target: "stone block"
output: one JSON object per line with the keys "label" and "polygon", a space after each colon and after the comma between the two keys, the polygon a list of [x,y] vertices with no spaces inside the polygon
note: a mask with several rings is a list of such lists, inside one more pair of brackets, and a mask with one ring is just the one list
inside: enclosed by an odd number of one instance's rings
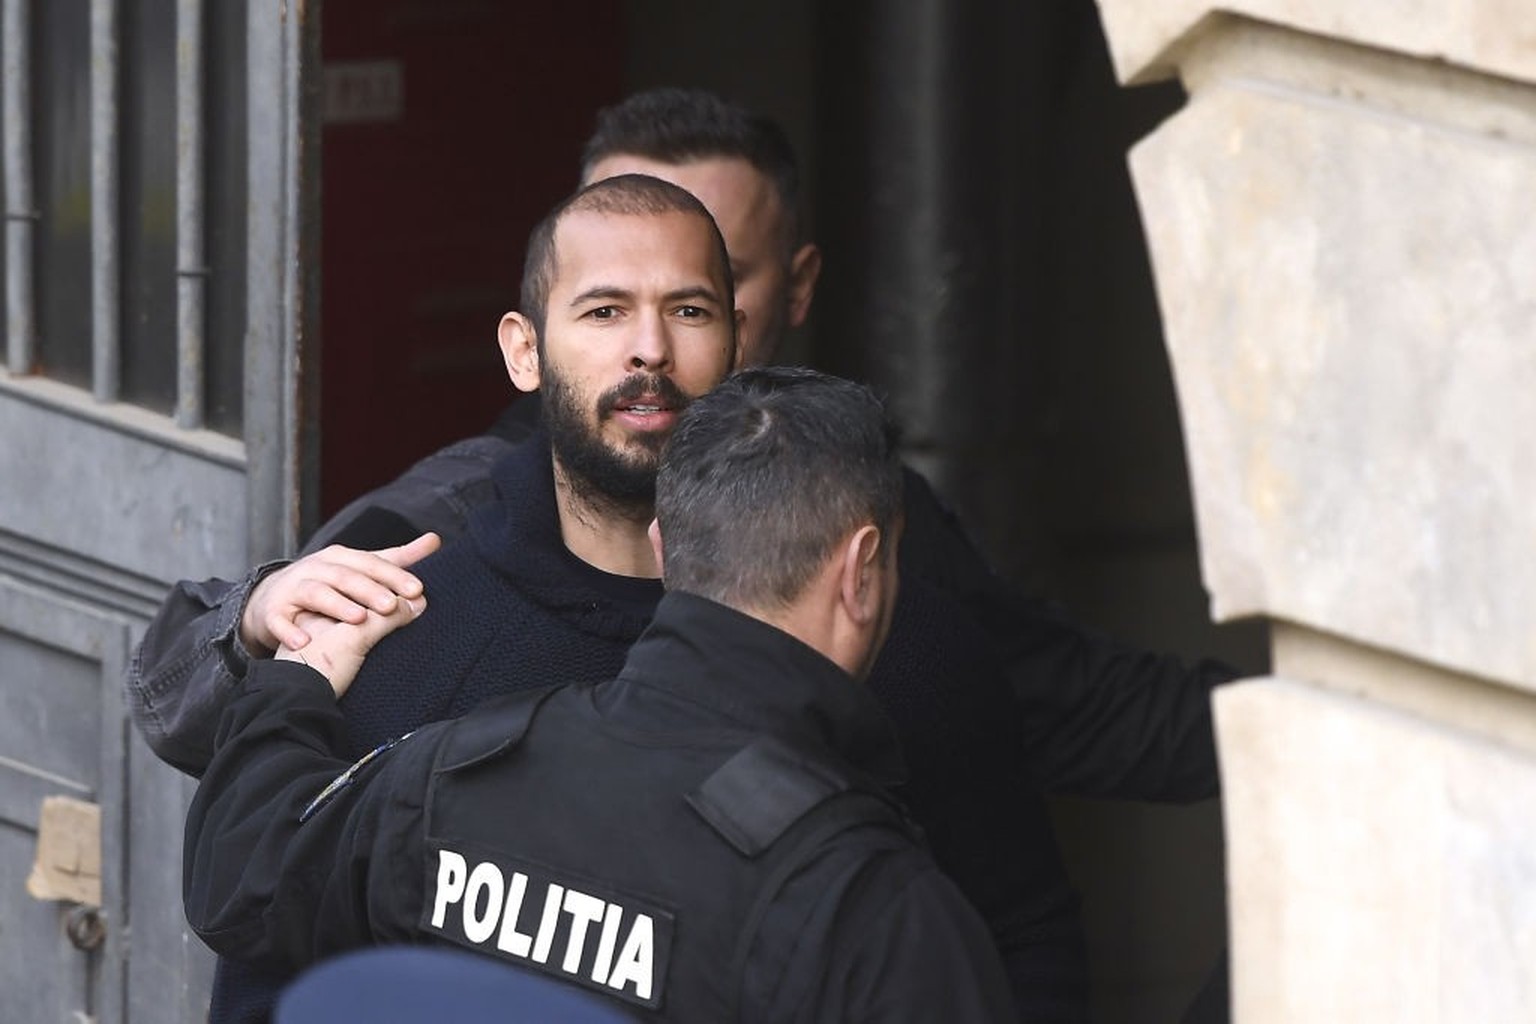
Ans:
{"label": "stone block", "polygon": [[1205,0],[1097,0],[1118,76],[1127,83],[1171,77],[1191,40],[1219,21],[1236,17],[1292,28],[1315,36],[1399,52],[1529,82],[1536,82],[1536,26],[1527,0],[1401,0],[1385,5],[1376,0],[1222,0],[1220,4]]}
{"label": "stone block", "polygon": [[1384,112],[1369,104],[1235,75],[1209,80],[1183,110],[1135,148],[1132,159],[1189,451],[1204,574],[1216,619],[1258,615],[1305,624],[1440,666],[1536,691],[1536,473],[1536,216],[1536,145],[1470,132],[1460,125]]}
{"label": "stone block", "polygon": [[1391,1021],[1397,1024],[1437,1021],[1525,1021],[1536,1019],[1536,815],[1536,760],[1486,740],[1343,695],[1280,679],[1264,679],[1222,688],[1215,698],[1222,763],[1231,921],[1234,1019],[1247,1024],[1312,1024],[1319,1021]]}

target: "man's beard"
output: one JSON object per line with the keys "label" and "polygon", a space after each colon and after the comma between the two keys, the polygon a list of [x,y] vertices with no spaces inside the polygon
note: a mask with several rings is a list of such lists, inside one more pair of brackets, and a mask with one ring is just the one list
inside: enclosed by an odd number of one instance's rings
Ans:
{"label": "man's beard", "polygon": [[634,373],[595,401],[596,425],[591,424],[573,389],[546,365],[540,389],[543,395],[542,416],[555,456],[576,496],[590,506],[632,516],[650,517],[655,497],[655,482],[661,451],[669,435],[657,431],[634,435],[639,450],[621,451],[608,446],[599,428],[621,402],[654,395],[668,407],[679,412],[691,401],[670,378],[644,373]]}

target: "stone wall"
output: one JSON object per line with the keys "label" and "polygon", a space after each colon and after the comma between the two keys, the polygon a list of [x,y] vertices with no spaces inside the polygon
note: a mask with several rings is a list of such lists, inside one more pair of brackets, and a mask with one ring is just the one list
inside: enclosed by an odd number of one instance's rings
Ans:
{"label": "stone wall", "polygon": [[1128,84],[1178,74],[1190,100],[1130,154],[1188,446],[1205,582],[1217,620],[1256,616],[1272,622],[1274,677],[1230,686],[1216,697],[1227,840],[1235,1018],[1238,1022],[1536,1020],[1536,548],[1536,26],[1528,6],[1507,0],[1391,4],[1313,0],[1239,0],[1217,9],[1199,0],[1099,0],[1118,75]]}

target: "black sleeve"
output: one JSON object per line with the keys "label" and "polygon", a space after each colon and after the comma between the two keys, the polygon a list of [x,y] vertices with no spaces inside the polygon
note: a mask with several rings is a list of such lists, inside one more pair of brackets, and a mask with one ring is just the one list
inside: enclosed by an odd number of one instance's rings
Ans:
{"label": "black sleeve", "polygon": [[1210,695],[1213,688],[1236,677],[1236,670],[1211,658],[1189,664],[1176,657],[1138,649],[1079,625],[1048,606],[1014,597],[997,602],[995,613],[1005,617],[988,631],[998,638],[1023,723],[1023,737],[1039,785],[1048,792],[1085,796],[1166,801],[1189,801],[1217,795],[1219,783]]}
{"label": "black sleeve", "polygon": [[398,930],[394,921],[378,919],[378,904],[370,904],[370,892],[387,889],[388,898],[413,906],[411,886],[420,884],[420,872],[401,869],[411,862],[408,846],[416,835],[429,752],[408,740],[372,760],[301,822],[307,808],[352,765],[334,755],[343,724],[328,683],[307,666],[287,660],[254,663],[242,692],[221,722],[216,751],[189,810],[184,841],[183,897],[187,920],[200,937],[219,954],[269,967],[294,969],[327,954],[368,943]]}
{"label": "black sleeve", "polygon": [[865,901],[865,908],[876,912],[867,922],[852,914],[844,921],[834,950],[841,961],[836,973],[844,977],[843,1004],[832,1019],[851,1022],[940,1021],[1017,1021],[1016,1011],[993,940],[978,916],[946,876],[929,864],[888,897]]}
{"label": "black sleeve", "polygon": [[814,1022],[1017,1021],[1016,1010],[995,944],[977,913],[922,849],[912,846],[845,861],[835,855],[791,881],[763,918],[754,971],[773,975],[771,989],[753,977],[745,992],[758,994],[743,1004],[744,1020]]}
{"label": "black sleeve", "polygon": [[908,472],[906,495],[907,531],[902,541],[902,565],[930,580],[965,608],[991,639],[1015,700],[1027,762],[1038,786],[1049,792],[1087,796],[1179,801],[1213,796],[1219,788],[1210,705],[1210,689],[1237,676],[1234,668],[1210,659],[1190,665],[1173,656],[1140,650],[1075,622],[1053,606],[1025,597],[993,572],[956,519],[920,477]]}

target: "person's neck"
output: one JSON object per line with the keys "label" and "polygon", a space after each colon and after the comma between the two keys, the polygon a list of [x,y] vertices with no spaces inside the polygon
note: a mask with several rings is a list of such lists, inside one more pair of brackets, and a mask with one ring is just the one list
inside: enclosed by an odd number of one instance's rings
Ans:
{"label": "person's neck", "polygon": [[656,579],[661,576],[646,529],[655,514],[651,502],[628,502],[593,493],[572,479],[557,459],[553,460],[557,510],[562,540],[571,553],[593,567],[615,575]]}

